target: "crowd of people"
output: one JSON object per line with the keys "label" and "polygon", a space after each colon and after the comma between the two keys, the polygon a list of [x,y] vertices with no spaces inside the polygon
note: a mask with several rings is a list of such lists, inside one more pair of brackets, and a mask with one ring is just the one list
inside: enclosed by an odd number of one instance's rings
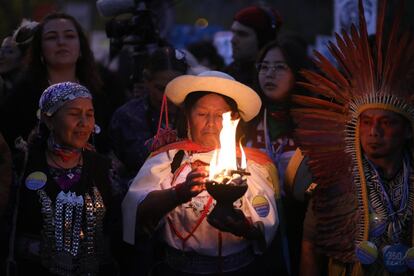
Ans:
{"label": "crowd of people", "polygon": [[[142,82],[129,85],[124,83],[123,77],[96,62],[86,35],[78,21],[67,13],[53,12],[38,22],[23,20],[20,26],[2,41],[0,52],[0,273],[7,275],[283,275],[354,275],[412,275],[414,271],[414,192],[412,150],[414,119],[414,39],[411,33],[400,28],[401,14],[396,14],[389,32],[385,31],[386,1],[380,1],[376,36],[368,36],[362,0],[358,9],[361,22],[350,34],[343,32],[330,47],[335,63],[316,52],[314,64],[310,62],[305,41],[299,36],[283,31],[283,17],[275,8],[268,6],[249,6],[237,12],[231,25],[233,62],[226,66],[211,41],[202,41],[189,45],[187,49],[176,49],[168,41],[150,51],[142,62]],[[227,138],[244,146],[234,151],[236,165],[218,181],[210,171],[223,156],[216,157],[217,149],[224,147],[221,133],[227,117],[234,124],[234,135]]]}

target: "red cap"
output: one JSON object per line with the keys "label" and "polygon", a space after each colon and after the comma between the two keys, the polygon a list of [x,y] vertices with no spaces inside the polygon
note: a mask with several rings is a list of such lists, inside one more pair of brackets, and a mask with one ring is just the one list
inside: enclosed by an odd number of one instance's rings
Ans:
{"label": "red cap", "polygon": [[257,35],[258,33],[264,31],[269,31],[273,33],[277,33],[280,28],[282,24],[282,19],[280,15],[276,9],[268,7],[248,6],[250,7],[245,8],[241,10],[235,15],[234,19],[242,24],[252,28],[256,31]]}
{"label": "red cap", "polygon": [[259,47],[263,47],[267,43],[277,38],[278,33],[282,24],[282,19],[280,15],[276,9],[269,7],[250,6],[243,9],[236,13],[234,20],[244,25],[253,29],[257,35]]}

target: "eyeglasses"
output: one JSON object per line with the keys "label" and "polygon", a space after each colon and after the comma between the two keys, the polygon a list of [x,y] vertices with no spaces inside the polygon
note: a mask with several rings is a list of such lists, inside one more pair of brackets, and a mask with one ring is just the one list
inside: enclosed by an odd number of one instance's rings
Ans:
{"label": "eyeglasses", "polygon": [[279,62],[272,65],[265,63],[257,63],[256,65],[257,71],[258,69],[259,74],[265,74],[269,72],[270,69],[273,73],[279,73],[279,74],[287,72],[289,70],[289,66],[285,63],[283,62]]}

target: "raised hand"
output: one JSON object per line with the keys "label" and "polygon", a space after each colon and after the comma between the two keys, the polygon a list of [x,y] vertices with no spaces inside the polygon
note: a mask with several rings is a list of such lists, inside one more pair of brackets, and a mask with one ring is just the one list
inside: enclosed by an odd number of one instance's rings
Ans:
{"label": "raised hand", "polygon": [[203,165],[192,170],[187,176],[185,181],[174,186],[172,190],[176,197],[178,202],[183,203],[189,201],[192,197],[196,196],[205,189],[205,184],[208,173]]}

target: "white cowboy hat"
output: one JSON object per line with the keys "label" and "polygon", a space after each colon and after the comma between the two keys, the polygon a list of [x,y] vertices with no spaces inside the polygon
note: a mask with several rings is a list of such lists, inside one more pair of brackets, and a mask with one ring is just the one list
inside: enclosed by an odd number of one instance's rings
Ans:
{"label": "white cowboy hat", "polygon": [[237,104],[240,115],[244,121],[248,121],[254,118],[259,113],[261,106],[261,100],[257,93],[249,87],[237,81],[232,77],[225,73],[217,71],[205,71],[196,76],[192,75],[186,75],[180,76],[174,79],[167,84],[165,92],[166,95],[170,101],[179,106],[183,103],[187,95],[193,92],[202,91],[218,93],[232,98]]}

